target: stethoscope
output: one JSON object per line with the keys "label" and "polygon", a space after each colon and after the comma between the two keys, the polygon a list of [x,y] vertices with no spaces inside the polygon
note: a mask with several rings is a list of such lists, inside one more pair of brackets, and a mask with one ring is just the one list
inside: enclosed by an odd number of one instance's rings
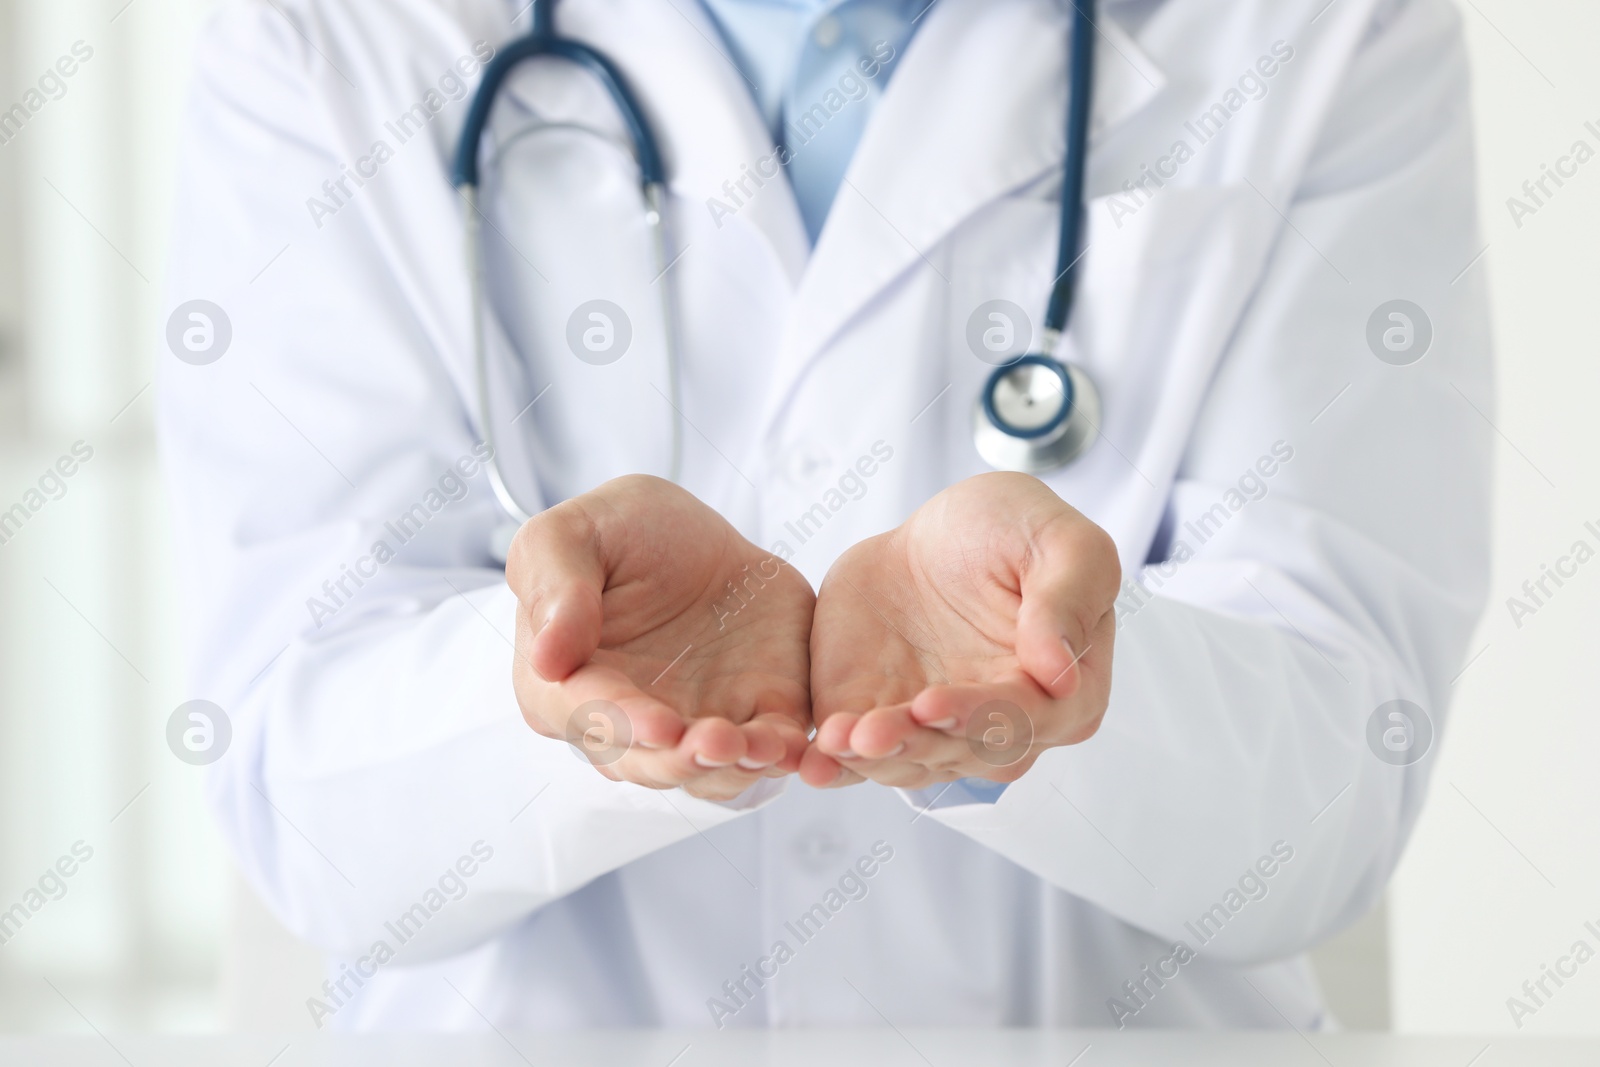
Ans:
{"label": "stethoscope", "polygon": [[[1056,356],[1069,320],[1075,291],[1084,217],[1083,202],[1092,87],[1095,0],[1073,0],[1069,96],[1056,273],[1038,349],[1010,359],[990,373],[973,407],[973,440],[980,457],[997,469],[1039,474],[1059,469],[1078,457],[1097,436],[1100,413],[1098,391],[1083,368]],[[465,244],[471,300],[478,414],[491,455],[487,471],[497,499],[518,525],[534,513],[518,501],[500,466],[489,402],[489,375],[483,317],[485,307],[479,195],[481,145],[495,99],[510,73],[524,61],[553,56],[589,70],[610,97],[622,119],[638,170],[646,222],[650,229],[663,305],[670,403],[674,409],[670,463],[671,480],[680,481],[683,433],[679,385],[680,369],[668,282],[665,172],[656,139],[633,92],[617,67],[600,51],[554,31],[554,0],[535,0],[530,33],[503,49],[489,64],[469,107],[450,178],[466,202]]]}

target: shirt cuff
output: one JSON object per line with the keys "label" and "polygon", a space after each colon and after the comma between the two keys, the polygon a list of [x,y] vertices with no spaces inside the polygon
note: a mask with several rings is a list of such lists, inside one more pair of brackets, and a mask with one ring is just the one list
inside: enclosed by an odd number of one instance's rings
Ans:
{"label": "shirt cuff", "polygon": [[917,790],[899,790],[908,802],[921,812],[974,804],[993,805],[1008,788],[1008,784],[993,782],[978,778],[962,778],[940,785]]}

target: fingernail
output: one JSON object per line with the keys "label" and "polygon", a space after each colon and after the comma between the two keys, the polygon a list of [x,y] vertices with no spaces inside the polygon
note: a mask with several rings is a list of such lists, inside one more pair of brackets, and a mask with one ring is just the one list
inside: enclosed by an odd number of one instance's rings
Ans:
{"label": "fingernail", "polygon": [[642,747],[649,750],[659,751],[672,746],[655,743],[640,738],[637,743]]}
{"label": "fingernail", "polygon": [[893,750],[886,754],[883,758],[887,759],[896,757],[905,751],[907,745],[903,742],[898,745]]}
{"label": "fingernail", "polygon": [[770,762],[766,762],[758,761],[747,757],[739,760],[737,765],[742,769],[754,771],[764,769],[772,765]]}
{"label": "fingernail", "polygon": [[838,754],[835,758],[840,759],[854,759],[858,758],[853,751],[846,750]]}
{"label": "fingernail", "polygon": [[717,762],[709,760],[700,753],[694,754],[694,761],[697,766],[707,769],[719,769],[731,766],[729,762]]}
{"label": "fingernail", "polygon": [[927,728],[938,730],[948,730],[955,726],[957,721],[955,717],[951,716],[937,721],[924,724]]}

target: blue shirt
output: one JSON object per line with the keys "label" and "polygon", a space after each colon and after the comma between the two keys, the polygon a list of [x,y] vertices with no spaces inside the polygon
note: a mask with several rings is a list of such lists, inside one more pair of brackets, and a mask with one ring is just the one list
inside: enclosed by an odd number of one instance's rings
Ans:
{"label": "blue shirt", "polygon": [[730,56],[752,88],[754,98],[786,160],[785,169],[811,240],[815,242],[868,120],[922,14],[934,0],[704,0],[721,31]]}
{"label": "blue shirt", "polygon": [[[780,154],[811,240],[816,241],[865,126],[919,20],[934,0],[704,0],[777,143],[789,150]],[[1007,786],[979,779],[961,779],[947,787],[935,787],[919,792],[918,805],[939,808],[957,803],[994,803]]]}

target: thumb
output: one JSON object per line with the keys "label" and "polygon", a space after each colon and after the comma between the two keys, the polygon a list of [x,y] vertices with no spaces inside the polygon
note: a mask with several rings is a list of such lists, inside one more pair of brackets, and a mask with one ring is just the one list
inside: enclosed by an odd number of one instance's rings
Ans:
{"label": "thumb", "polygon": [[534,516],[519,529],[507,558],[506,581],[519,600],[518,610],[533,636],[528,652],[529,663],[545,681],[559,682],[590,661],[599,644],[603,619],[602,595],[608,579],[600,532],[592,517],[570,500]]}
{"label": "thumb", "polygon": [[1075,513],[1039,531],[1021,581],[1022,602],[1018,614],[1016,650],[1021,666],[1052,698],[1063,699],[1076,693],[1081,681],[1080,661],[1089,653],[1097,637],[1104,637],[1103,621],[1114,608],[1122,576],[1114,542],[1099,527]]}

